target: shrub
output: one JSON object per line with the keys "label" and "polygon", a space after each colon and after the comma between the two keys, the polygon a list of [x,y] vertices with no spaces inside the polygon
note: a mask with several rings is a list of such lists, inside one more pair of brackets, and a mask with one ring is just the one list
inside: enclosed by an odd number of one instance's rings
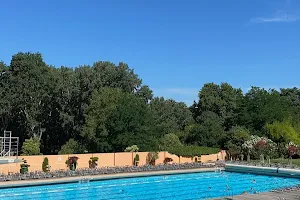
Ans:
{"label": "shrub", "polygon": [[158,158],[158,153],[156,152],[149,152],[147,155],[146,159],[146,163],[150,165],[155,165],[155,162]]}
{"label": "shrub", "polygon": [[286,150],[289,157],[296,156],[294,155],[299,155],[300,150],[299,146],[295,144],[292,142],[288,143],[286,146]]}
{"label": "shrub", "polygon": [[89,168],[96,168],[98,164],[97,161],[98,163],[99,158],[97,157],[91,157],[89,161]]}
{"label": "shrub", "polygon": [[84,152],[84,148],[76,141],[73,139],[71,139],[67,141],[66,144],[65,144],[61,146],[61,150],[57,153],[60,154],[71,154],[82,153]]}
{"label": "shrub", "polygon": [[22,155],[26,156],[33,155],[40,155],[40,142],[38,138],[29,138],[31,139],[26,139],[23,144],[22,147]]}
{"label": "shrub", "polygon": [[138,166],[139,158],[139,154],[136,154],[134,160],[134,165],[137,166]]}
{"label": "shrub", "polygon": [[173,159],[168,157],[167,156],[164,160],[164,164],[166,164],[173,161]]}
{"label": "shrub", "polygon": [[28,173],[28,169],[30,166],[31,165],[27,164],[27,161],[23,159],[23,164],[20,164],[20,173],[25,174],[27,171]]}
{"label": "shrub", "polygon": [[277,146],[273,141],[269,139],[264,137],[260,137],[256,135],[251,135],[249,140],[245,142],[242,146],[244,150],[250,154],[254,159],[259,159],[260,157],[260,155],[270,156],[271,158],[276,156],[277,152]]}
{"label": "shrub", "polygon": [[195,146],[178,146],[171,149],[170,149],[169,153],[176,154],[174,155],[185,157],[193,157],[198,156],[211,154],[215,154],[220,152],[220,149],[218,148],[205,147]]}
{"label": "shrub", "polygon": [[67,161],[66,159],[66,163],[65,161],[66,165],[70,168],[69,169],[74,171],[77,167],[78,162],[77,164],[77,162],[79,158],[75,156],[71,157],[69,157]]}
{"label": "shrub", "polygon": [[174,147],[181,146],[182,146],[182,144],[179,139],[177,135],[172,133],[168,134],[167,134],[162,138],[161,143],[161,150],[166,151],[168,151]]}
{"label": "shrub", "polygon": [[47,157],[45,157],[43,162],[42,165],[42,170],[45,172],[49,172],[50,171],[49,166],[49,161]]}
{"label": "shrub", "polygon": [[128,147],[123,151],[128,152],[138,152],[139,150],[138,146],[137,145],[133,145]]}

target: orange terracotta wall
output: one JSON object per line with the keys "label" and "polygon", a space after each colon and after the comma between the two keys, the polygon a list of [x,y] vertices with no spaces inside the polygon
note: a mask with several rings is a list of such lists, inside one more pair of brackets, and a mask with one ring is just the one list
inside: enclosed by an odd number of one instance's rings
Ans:
{"label": "orange terracotta wall", "polygon": [[201,158],[201,162],[205,162],[203,163],[211,161],[215,161],[219,159],[220,160],[225,160],[225,155],[226,155],[225,151],[221,151],[220,153],[216,154],[206,155],[202,155]]}
{"label": "orange terracotta wall", "polygon": [[116,153],[115,156],[115,166],[132,166],[133,164],[133,153],[123,152],[125,153]]}
{"label": "orange terracotta wall", "polygon": [[99,158],[98,165],[100,167],[110,167],[115,166],[115,157],[114,153],[101,153],[97,154],[94,154],[94,156]]}
{"label": "orange terracotta wall", "polygon": [[[143,165],[146,164],[146,159],[148,152],[139,152],[135,153],[127,152],[121,152],[119,153],[103,153],[85,154],[63,155],[50,155],[28,156],[19,156],[19,159],[25,159],[30,166],[29,171],[42,171],[42,164],[45,157],[47,157],[49,161],[49,165],[51,166],[51,170],[66,170],[67,168],[65,163],[68,157],[74,156],[78,156],[78,168],[88,168],[89,166],[88,162],[91,157],[99,157],[98,166],[101,167],[126,166],[130,166],[133,165],[133,160],[136,154],[139,154],[140,162],[139,160],[139,165]],[[173,163],[177,163],[194,162],[194,159],[182,157],[179,157],[173,154],[166,152],[159,152],[159,157],[156,161],[156,164],[162,164],[165,158],[168,157],[173,159]],[[14,163],[12,164],[4,164],[0,165],[0,173],[6,174],[9,172],[15,173],[19,172],[21,163]],[[221,151],[220,153],[216,154],[209,155],[205,155],[201,156],[201,162],[216,161],[217,159],[224,160],[226,155],[225,151]]]}

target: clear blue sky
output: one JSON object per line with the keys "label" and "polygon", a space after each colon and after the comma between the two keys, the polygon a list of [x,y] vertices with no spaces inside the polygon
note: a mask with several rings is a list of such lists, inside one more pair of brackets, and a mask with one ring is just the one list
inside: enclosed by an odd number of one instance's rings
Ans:
{"label": "clear blue sky", "polygon": [[156,95],[167,97],[190,104],[197,97],[197,93],[204,83],[209,82],[221,83],[228,82],[235,87],[241,87],[244,91],[253,85],[269,88],[300,86],[300,0],[228,0],[224,1],[216,0],[147,0],[54,0],[49,1],[35,0],[10,0],[1,2],[0,9],[0,59],[9,64],[12,55],[20,51],[42,52],[45,62],[59,67],[63,65],[73,67],[83,64],[91,64],[95,61],[106,60],[117,63],[121,61],[128,63],[143,80],[143,82],[151,87]]}

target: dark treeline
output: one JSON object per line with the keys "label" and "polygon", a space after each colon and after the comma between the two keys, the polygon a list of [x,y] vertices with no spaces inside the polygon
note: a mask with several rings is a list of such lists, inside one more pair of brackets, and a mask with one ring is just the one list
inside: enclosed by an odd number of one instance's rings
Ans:
{"label": "dark treeline", "polygon": [[47,65],[43,60],[41,54],[25,53],[18,53],[12,57],[10,66],[0,62],[1,76],[0,84],[1,96],[0,104],[1,131],[11,130],[14,136],[20,137],[21,144],[27,139],[32,138],[26,142],[33,145],[36,141],[40,148],[40,152],[45,154],[96,152],[114,152],[123,151],[127,146],[137,145],[140,151],[168,150],[171,146],[192,145],[226,148],[233,154],[240,153],[242,144],[249,139],[251,135],[266,136],[275,142],[284,144],[289,142],[300,143],[300,90],[296,88],[273,90],[266,90],[262,88],[253,87],[244,95],[240,89],[234,88],[226,82],[219,85],[212,83],[205,84],[199,91],[199,100],[189,107],[182,103],[160,97],[154,97],[150,88],[143,84],[137,74],[124,63],[115,64],[108,62],[95,62],[92,66],[86,65],[75,68],[63,67],[57,68]]}

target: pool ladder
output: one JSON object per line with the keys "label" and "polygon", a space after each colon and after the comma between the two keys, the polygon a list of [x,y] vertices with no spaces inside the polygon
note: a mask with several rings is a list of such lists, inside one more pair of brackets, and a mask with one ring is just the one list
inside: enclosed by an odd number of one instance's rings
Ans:
{"label": "pool ladder", "polygon": [[215,169],[215,173],[221,173],[221,168],[216,167]]}
{"label": "pool ladder", "polygon": [[81,183],[79,184],[84,183],[89,183],[90,179],[86,178],[83,178],[79,180],[78,183]]}

